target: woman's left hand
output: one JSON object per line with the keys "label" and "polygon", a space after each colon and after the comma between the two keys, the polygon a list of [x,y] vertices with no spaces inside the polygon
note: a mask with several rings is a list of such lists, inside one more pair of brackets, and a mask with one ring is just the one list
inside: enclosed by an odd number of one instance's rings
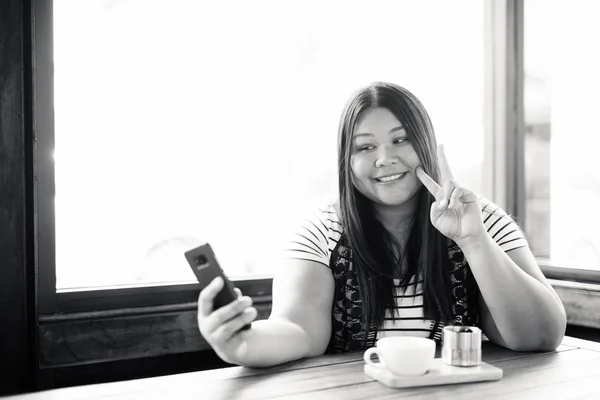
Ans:
{"label": "woman's left hand", "polygon": [[[430,216],[433,226],[446,236],[458,244],[476,238],[485,232],[480,204],[477,195],[472,191],[459,185],[458,183],[451,179],[446,180],[441,187],[420,167],[416,167],[416,174],[427,189],[434,196],[436,200],[431,207]],[[451,174],[447,161],[442,151],[438,156],[442,172],[442,176]]]}

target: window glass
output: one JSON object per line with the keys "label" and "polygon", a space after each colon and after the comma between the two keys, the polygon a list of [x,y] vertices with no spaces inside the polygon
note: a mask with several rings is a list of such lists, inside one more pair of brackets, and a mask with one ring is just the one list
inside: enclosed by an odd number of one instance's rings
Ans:
{"label": "window glass", "polygon": [[398,83],[415,93],[429,111],[440,142],[445,142],[447,154],[461,183],[480,192],[483,155],[483,2],[411,1],[238,1],[54,0],[56,149],[56,223],[57,287],[62,288],[194,280],[182,252],[208,240],[226,272],[233,277],[272,273],[283,247],[282,239],[312,210],[333,200],[336,194],[336,129],[344,103],[356,88],[378,80]]}
{"label": "window glass", "polygon": [[527,0],[525,4],[525,27],[524,60],[525,64],[526,180],[526,226],[530,244],[535,255],[549,258],[559,266],[582,269],[600,270],[600,235],[596,229],[600,224],[600,214],[593,209],[600,201],[600,157],[598,153],[600,135],[595,118],[600,108],[600,99],[597,94],[600,90],[600,53],[596,50],[600,33],[600,3],[595,1],[559,1]]}

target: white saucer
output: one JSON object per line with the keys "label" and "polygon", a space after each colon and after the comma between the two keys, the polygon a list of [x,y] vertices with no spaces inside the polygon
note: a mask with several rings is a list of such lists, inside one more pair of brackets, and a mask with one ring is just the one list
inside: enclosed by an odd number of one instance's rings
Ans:
{"label": "white saucer", "polygon": [[426,374],[418,376],[398,376],[387,370],[373,366],[369,364],[365,364],[364,369],[365,374],[389,387],[400,388],[451,384],[498,380],[502,378],[503,374],[503,370],[483,362],[478,366],[466,367],[451,366],[443,363],[441,358],[436,358],[432,363],[432,367]]}

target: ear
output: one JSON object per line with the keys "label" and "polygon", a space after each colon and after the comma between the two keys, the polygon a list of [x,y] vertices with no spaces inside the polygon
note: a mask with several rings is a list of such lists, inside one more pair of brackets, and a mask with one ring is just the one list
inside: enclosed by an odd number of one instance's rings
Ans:
{"label": "ear", "polygon": [[441,174],[441,180],[440,184],[442,184],[448,180],[454,180],[454,177],[449,165],[448,161],[446,157],[443,144],[439,144],[437,148],[437,156]]}

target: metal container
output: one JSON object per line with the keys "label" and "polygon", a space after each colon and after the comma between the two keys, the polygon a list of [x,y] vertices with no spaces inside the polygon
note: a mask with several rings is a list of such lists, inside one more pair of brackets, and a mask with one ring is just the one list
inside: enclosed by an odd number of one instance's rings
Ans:
{"label": "metal container", "polygon": [[447,326],[443,328],[442,337],[442,358],[443,362],[449,365],[466,367],[471,366],[476,366],[481,364],[481,330],[473,326]]}

